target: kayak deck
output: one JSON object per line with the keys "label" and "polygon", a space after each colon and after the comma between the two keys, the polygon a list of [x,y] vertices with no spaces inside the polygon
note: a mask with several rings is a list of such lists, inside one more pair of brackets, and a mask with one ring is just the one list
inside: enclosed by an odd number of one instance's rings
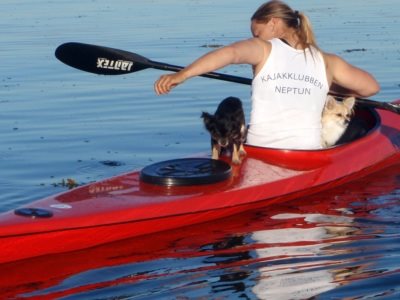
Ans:
{"label": "kayak deck", "polygon": [[247,156],[240,166],[232,166],[232,176],[227,180],[213,184],[189,186],[162,186],[146,183],[140,180],[140,171],[136,171],[84,186],[31,203],[25,207],[43,209],[51,212],[52,216],[43,218],[18,216],[12,211],[0,214],[0,239],[2,246],[0,257],[0,263],[41,255],[76,250],[122,239],[207,221],[262,206],[284,201],[311,194],[363,176],[388,166],[399,159],[400,137],[399,115],[384,111],[379,111],[379,118],[374,117],[371,110],[360,110],[363,117],[370,125],[370,132],[365,136],[351,143],[322,150],[307,151],[303,150],[286,150],[246,147]]}

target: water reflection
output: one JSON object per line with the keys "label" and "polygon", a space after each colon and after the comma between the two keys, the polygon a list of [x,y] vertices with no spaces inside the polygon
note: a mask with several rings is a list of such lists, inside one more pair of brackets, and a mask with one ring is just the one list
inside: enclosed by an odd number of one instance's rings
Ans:
{"label": "water reflection", "polygon": [[259,270],[260,274],[252,290],[260,299],[307,299],[325,292],[343,284],[345,279],[351,276],[358,268],[343,267],[351,260],[337,260],[349,251],[337,247],[335,251],[331,246],[345,243],[358,232],[354,222],[354,218],[319,214],[282,214],[271,217],[285,221],[292,227],[285,229],[264,230],[253,233],[252,237],[261,247],[255,250],[258,257],[262,258],[263,263]]}
{"label": "water reflection", "polygon": [[399,296],[400,260],[398,256],[400,239],[398,215],[399,183],[397,166],[375,175],[324,193],[278,205],[274,205],[216,221],[105,245],[85,250],[43,257],[2,265],[0,269],[0,299],[24,296],[39,299],[71,298],[95,299],[99,294],[110,298],[139,299],[254,299],[364,299],[378,295],[395,298]]}

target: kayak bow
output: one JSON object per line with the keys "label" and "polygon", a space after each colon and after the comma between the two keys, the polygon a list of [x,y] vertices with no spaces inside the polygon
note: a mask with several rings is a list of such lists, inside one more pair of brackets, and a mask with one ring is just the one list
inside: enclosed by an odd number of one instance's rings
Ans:
{"label": "kayak bow", "polygon": [[[0,214],[0,263],[8,262],[37,256],[83,249],[110,242],[216,219],[243,211],[286,201],[315,193],[367,175],[399,162],[400,136],[400,116],[389,111],[366,108],[357,108],[356,118],[365,124],[364,128],[367,132],[357,140],[321,150],[295,150],[263,148],[246,146],[247,155],[241,165],[225,169],[226,164],[221,164],[225,177],[211,183],[200,180],[200,184],[160,184],[143,180],[139,170],[87,185],[33,202],[18,209]],[[206,153],[203,158],[195,158],[208,160]]]}

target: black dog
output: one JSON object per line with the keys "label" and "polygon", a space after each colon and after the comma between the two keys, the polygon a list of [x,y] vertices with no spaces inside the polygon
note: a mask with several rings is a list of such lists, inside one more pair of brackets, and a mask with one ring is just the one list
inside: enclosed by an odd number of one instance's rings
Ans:
{"label": "black dog", "polygon": [[247,129],[245,123],[245,117],[241,100],[234,97],[228,97],[220,103],[214,115],[204,112],[202,113],[201,117],[203,118],[205,127],[209,132],[211,136],[212,159],[218,159],[222,148],[229,148],[232,153],[232,161],[235,165],[241,163],[240,155],[245,155],[246,153],[242,144],[245,142]]}

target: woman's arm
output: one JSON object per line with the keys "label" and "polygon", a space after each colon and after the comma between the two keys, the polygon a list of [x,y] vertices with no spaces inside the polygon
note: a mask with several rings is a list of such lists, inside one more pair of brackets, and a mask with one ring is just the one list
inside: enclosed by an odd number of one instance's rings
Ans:
{"label": "woman's arm", "polygon": [[339,87],[349,91],[356,96],[366,97],[371,96],[379,92],[380,88],[379,84],[376,80],[371,74],[348,63],[343,59],[338,56],[331,54],[324,54],[327,66],[327,74],[329,79],[333,86],[339,86]]}
{"label": "woman's arm", "polygon": [[253,38],[251,39],[238,42],[232,44],[210,52],[201,57],[188,66],[176,73],[163,75],[155,82],[154,86],[155,92],[159,95],[168,93],[173,88],[179,84],[192,77],[217,70],[230,64],[248,64],[256,66],[262,61],[265,52],[264,50],[263,42],[257,38]]}

